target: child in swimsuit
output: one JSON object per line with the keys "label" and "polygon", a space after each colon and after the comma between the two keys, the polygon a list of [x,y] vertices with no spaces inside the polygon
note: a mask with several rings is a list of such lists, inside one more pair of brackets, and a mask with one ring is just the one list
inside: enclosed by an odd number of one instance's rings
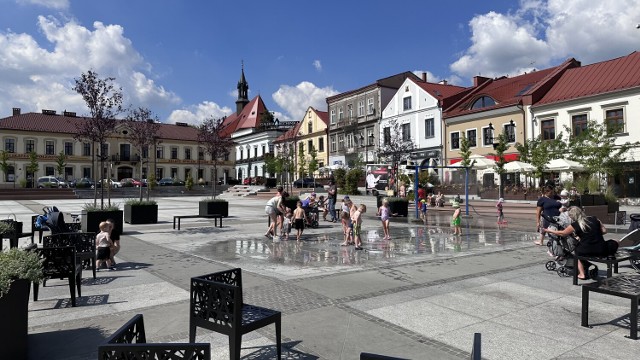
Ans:
{"label": "child in swimsuit", "polygon": [[378,210],[378,214],[376,215],[380,216],[380,221],[381,219],[384,235],[384,240],[388,240],[390,239],[389,230],[389,212],[388,199],[384,198],[381,205]]}
{"label": "child in swimsuit", "polygon": [[460,207],[459,203],[454,201],[452,205],[452,207],[454,210],[451,223],[454,228],[454,235],[462,235],[461,226]]}

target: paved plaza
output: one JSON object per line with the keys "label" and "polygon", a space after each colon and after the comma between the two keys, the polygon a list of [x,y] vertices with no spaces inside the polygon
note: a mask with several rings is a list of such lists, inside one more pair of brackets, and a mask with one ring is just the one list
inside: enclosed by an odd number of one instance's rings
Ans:
{"label": "paved plaza", "polygon": [[[171,197],[159,199],[158,224],[125,226],[116,271],[100,271],[95,281],[85,269],[78,307],[71,307],[67,282],[53,279],[40,290],[39,301],[29,303],[29,359],[97,359],[97,345],[137,313],[144,315],[148,342],[188,342],[189,278],[233,267],[242,267],[245,302],[282,311],[283,354],[286,359],[358,359],[361,351],[412,359],[468,359],[474,333],[481,333],[483,359],[635,359],[640,351],[640,341],[629,340],[629,300],[592,293],[589,319],[594,328],[580,327],[581,288],[571,284],[571,279],[544,269],[549,258],[544,247],[532,245],[537,236],[532,212],[531,219],[513,219],[508,226],[497,227],[494,217],[476,215],[463,222],[463,236],[453,236],[447,212],[430,212],[427,226],[406,218],[394,218],[391,225],[391,240],[383,240],[382,229],[375,215],[375,197],[355,196],[354,202],[367,204],[363,227],[363,252],[342,246],[342,226],[320,220],[320,228],[305,230],[302,241],[274,241],[264,236],[267,225],[263,199],[230,197],[230,216],[219,229],[208,219],[183,219],[181,230],[172,230],[173,215],[197,215],[199,197]],[[43,206],[56,206],[65,213],[79,213],[86,200],[0,201],[0,218],[17,216],[28,230],[31,214],[40,213]],[[275,331],[272,325],[243,336],[242,359],[275,359]],[[213,359],[229,359],[227,337],[199,328],[197,342],[211,342]],[[626,263],[621,265],[620,273],[635,271]],[[625,229],[609,234],[613,239],[622,237]],[[21,247],[30,242],[22,238]]]}

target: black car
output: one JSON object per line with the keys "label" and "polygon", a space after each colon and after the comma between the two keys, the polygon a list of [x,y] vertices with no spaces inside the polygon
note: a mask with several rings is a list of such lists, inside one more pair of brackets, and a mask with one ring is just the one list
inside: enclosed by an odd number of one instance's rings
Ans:
{"label": "black car", "polygon": [[92,179],[86,178],[83,178],[79,179],[75,179],[70,182],[70,187],[77,188],[93,188],[95,187],[95,183]]}
{"label": "black car", "polygon": [[180,186],[184,186],[185,184],[185,182],[181,180],[168,177],[166,178],[162,178],[159,182],[158,180],[158,185],[163,186],[173,186],[175,185]]}
{"label": "black car", "polygon": [[315,182],[314,178],[306,177],[305,178],[299,179],[293,182],[294,187],[299,188],[311,188],[315,187],[316,182]]}

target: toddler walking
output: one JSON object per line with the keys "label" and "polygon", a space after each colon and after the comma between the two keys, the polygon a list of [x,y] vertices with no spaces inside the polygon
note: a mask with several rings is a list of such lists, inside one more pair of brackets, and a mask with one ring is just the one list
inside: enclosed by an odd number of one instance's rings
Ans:
{"label": "toddler walking", "polygon": [[500,198],[497,203],[496,205],[498,217],[497,218],[497,224],[499,225],[508,223],[504,220],[503,207],[504,199],[502,198]]}
{"label": "toddler walking", "polygon": [[289,235],[291,231],[292,227],[292,220],[293,214],[290,208],[287,208],[287,210],[285,216],[284,216],[282,233],[284,234],[285,241],[289,241]]}
{"label": "toddler walking", "polygon": [[99,269],[106,262],[107,267],[111,270],[116,270],[112,265],[111,259],[111,248],[113,244],[112,240],[110,238],[110,224],[106,221],[99,224],[100,233],[96,234],[97,253],[96,268]]}
{"label": "toddler walking", "polygon": [[452,208],[454,209],[454,214],[453,212],[451,223],[454,228],[454,235],[462,235],[461,226],[461,219],[460,214],[461,216],[460,206],[458,202],[454,201],[452,204]]}
{"label": "toddler walking", "polygon": [[420,201],[420,214],[423,221],[426,226],[427,224],[427,217],[428,203],[426,199],[424,198],[423,197]]}
{"label": "toddler walking", "polygon": [[361,236],[362,214],[366,212],[366,207],[364,204],[360,204],[356,211],[352,215],[351,219],[353,223],[353,232],[355,244],[355,250],[363,250],[362,246]]}
{"label": "toddler walking", "polygon": [[384,235],[384,240],[388,240],[390,239],[389,228],[389,206],[388,199],[384,198],[381,205],[378,210],[377,215],[380,216],[380,221],[381,219]]}

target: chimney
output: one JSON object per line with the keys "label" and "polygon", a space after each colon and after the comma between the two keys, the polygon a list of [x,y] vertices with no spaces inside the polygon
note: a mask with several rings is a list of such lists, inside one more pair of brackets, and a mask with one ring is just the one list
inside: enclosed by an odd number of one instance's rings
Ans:
{"label": "chimney", "polygon": [[490,80],[492,79],[480,76],[474,76],[473,81],[474,79],[474,87],[477,87]]}
{"label": "chimney", "polygon": [[69,117],[76,117],[76,113],[74,112],[69,112],[65,110],[63,113],[64,116]]}
{"label": "chimney", "polygon": [[427,74],[426,72],[422,72],[422,81],[427,82]]}
{"label": "chimney", "polygon": [[13,108],[13,116],[17,116],[21,115],[21,108]]}
{"label": "chimney", "polygon": [[56,111],[54,110],[42,109],[42,114],[47,115],[56,115]]}
{"label": "chimney", "polygon": [[444,85],[448,85],[448,84],[447,80],[442,80],[441,79],[440,84]]}

